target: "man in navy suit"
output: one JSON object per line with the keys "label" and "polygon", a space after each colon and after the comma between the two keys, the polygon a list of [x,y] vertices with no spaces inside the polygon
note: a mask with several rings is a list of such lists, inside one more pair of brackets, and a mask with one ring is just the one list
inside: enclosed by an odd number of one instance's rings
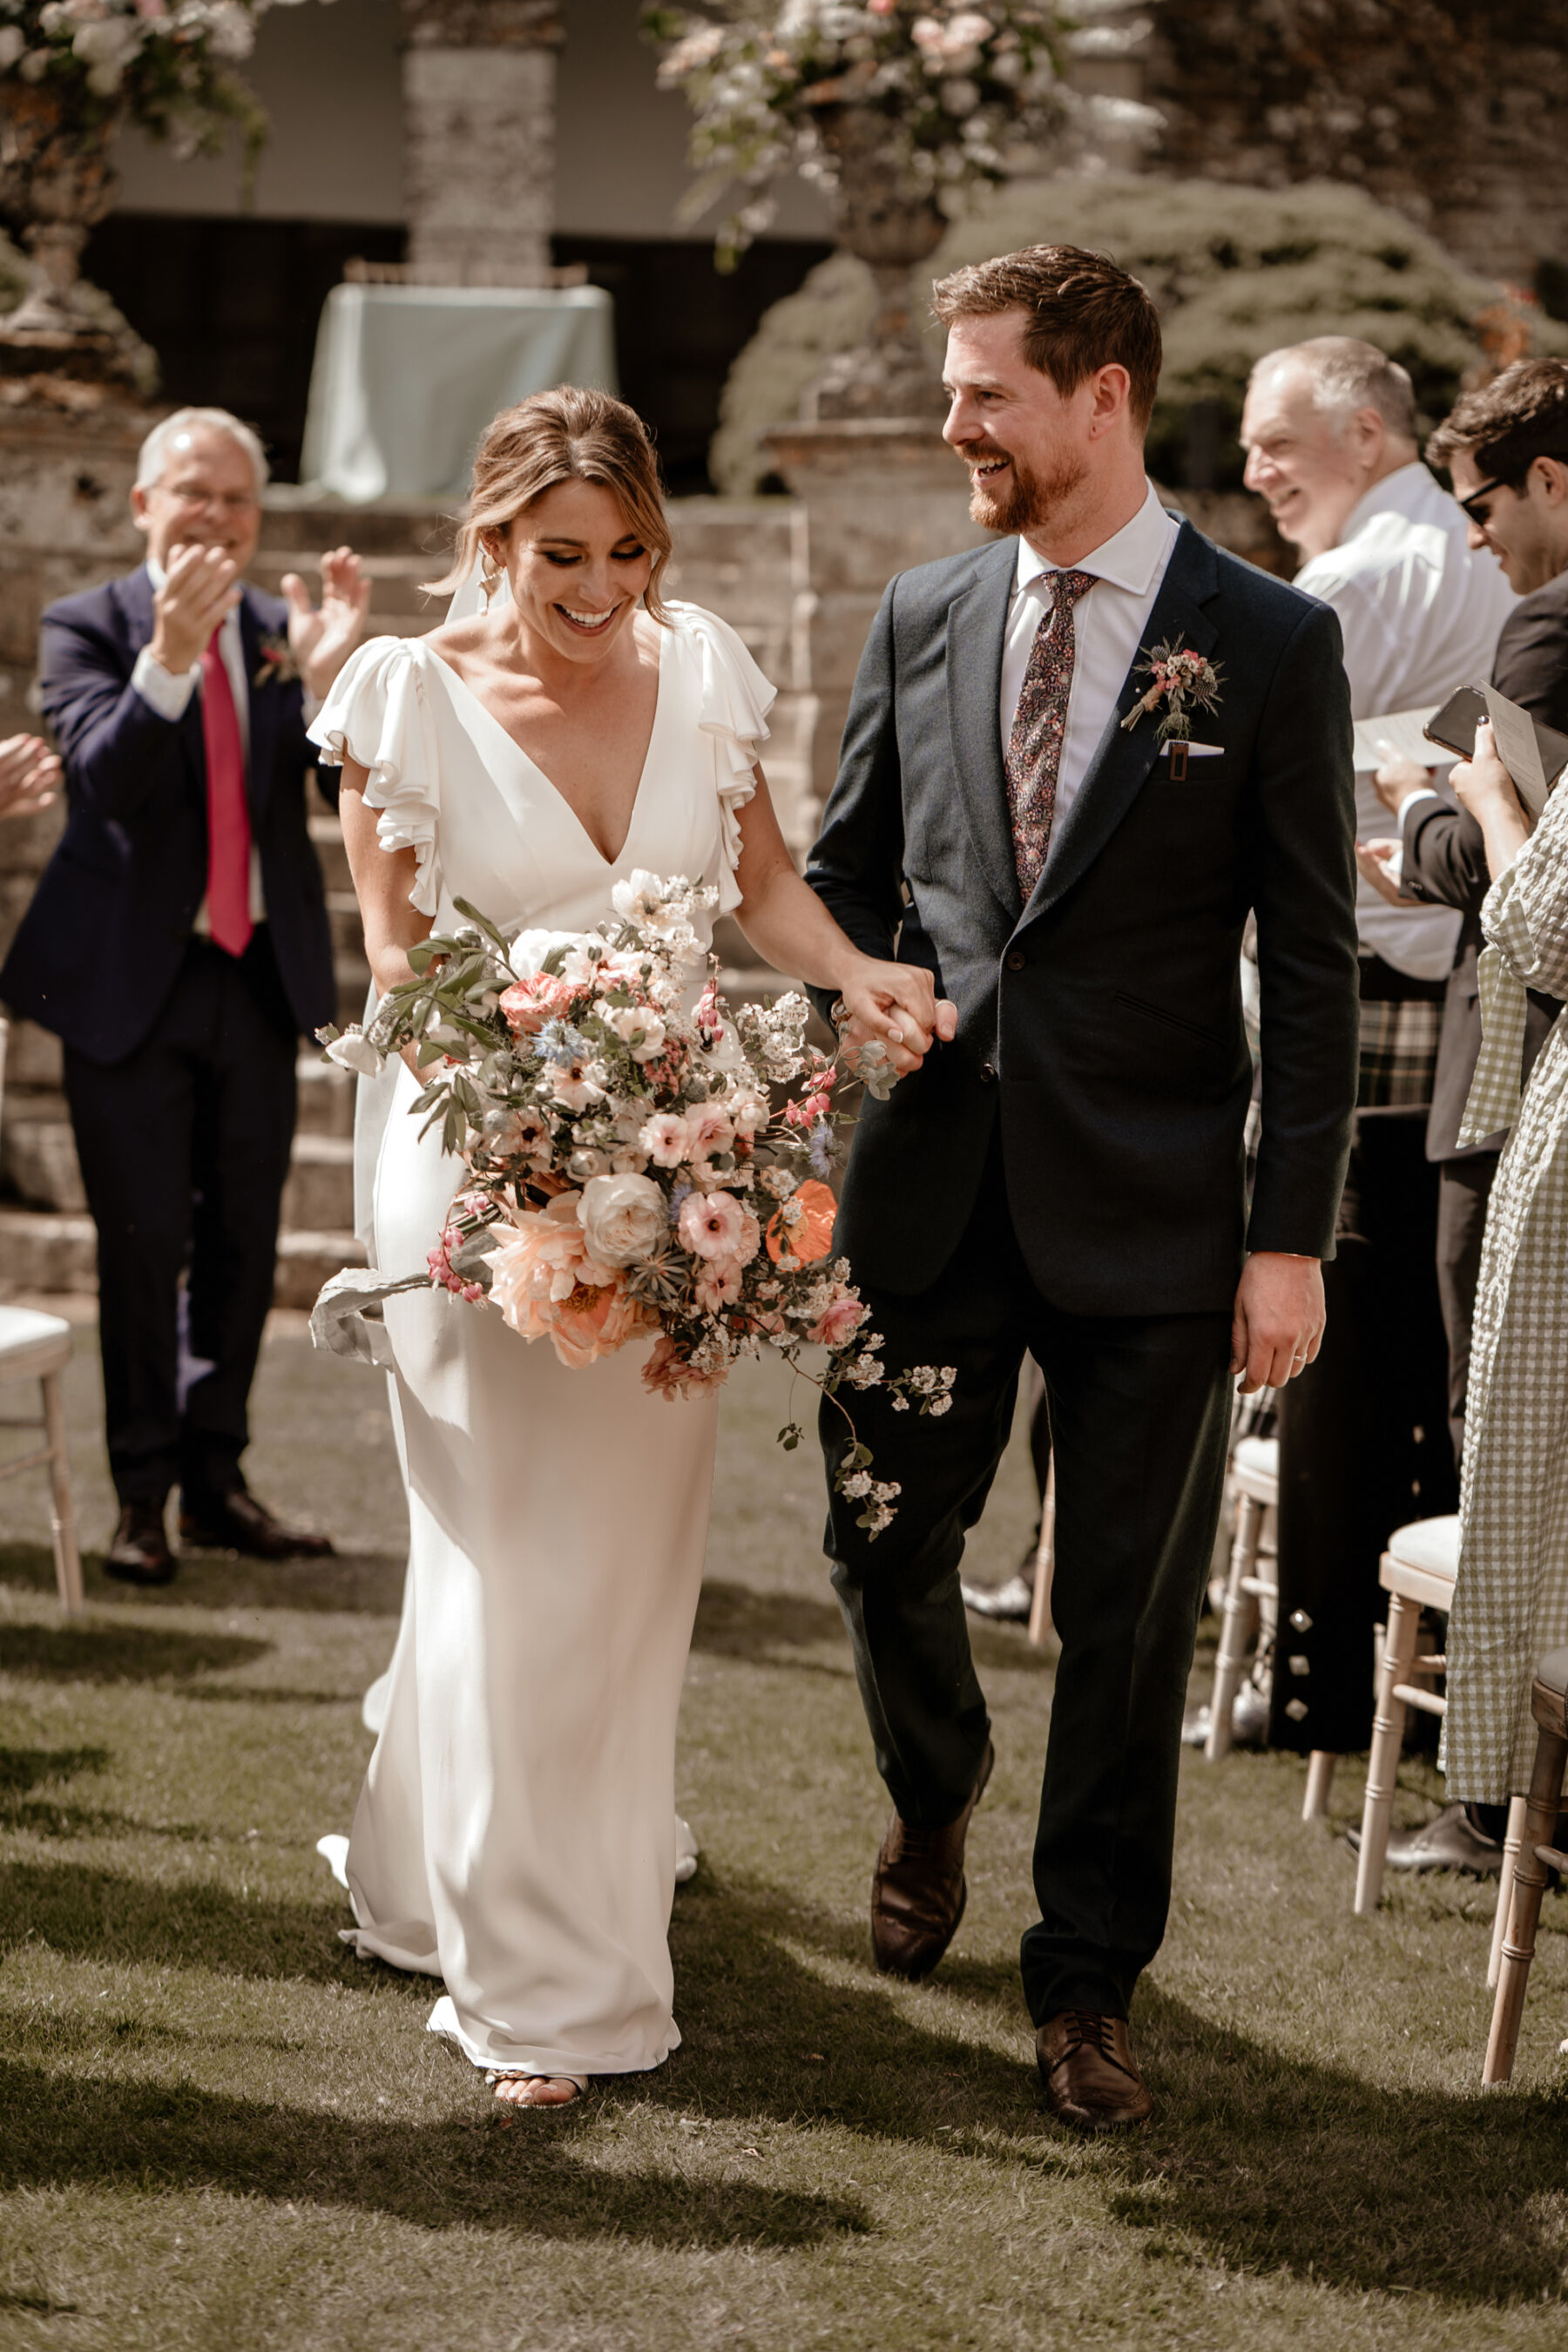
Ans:
{"label": "man in navy suit", "polygon": [[[142,446],[132,502],[149,555],[142,569],[48,608],[42,625],[41,700],[63,757],[68,821],[0,975],[0,993],[16,1011],[60,1034],[73,1132],[99,1241],[100,1309],[108,1446],[121,1513],[106,1567],[127,1582],[160,1584],[174,1575],[164,1507],[177,1483],[184,1540],[272,1558],[329,1551],[327,1540],[284,1527],[247,1492],[241,1470],[248,1393],[271,1294],[279,1207],[294,1134],[296,1043],[335,1013],[331,949],[321,874],[308,835],[305,790],[314,761],[302,697],[322,698],[361,635],[370,592],[347,548],[324,558],[321,610],[290,574],[283,604],[241,583],[258,542],[267,461],[256,435],[226,411],[186,408],[158,424]],[[186,1276],[185,1393],[181,1396],[181,1274]]]}
{"label": "man in navy suit", "polygon": [[[1159,504],[1142,461],[1162,356],[1158,319],[1144,289],[1101,256],[1046,246],[961,270],[935,289],[947,341],[948,441],[972,472],[973,516],[1006,538],[895,579],[867,645],[809,880],[859,947],[930,970],[940,995],[934,1036],[910,1032],[894,1055],[902,1081],[860,1114],[837,1230],[890,1363],[954,1366],[951,1414],[931,1431],[874,1389],[849,1401],[877,1479],[902,1486],[893,1525],[872,1542],[860,1503],[834,1495],[827,1541],[878,1759],[896,1809],[872,1878],[872,1940],[879,1966],[912,1979],[936,1967],[963,1914],[965,1829],[993,1762],[987,1712],[970,1654],[958,1566],[1007,1440],[1024,1351],[1045,1373],[1058,1487],[1053,1615],[1061,1643],[1035,1855],[1038,1918],[1023,1937],[1022,1968],[1050,2111],[1079,2129],[1132,2124],[1151,2111],[1125,2024],[1134,1983],[1161,1944],[1168,1909],[1183,1704],[1221,1500],[1232,1383],[1282,1385],[1316,1355],[1356,1084],[1357,985],[1350,716],[1338,622],[1331,610],[1225,553]],[[1257,911],[1265,1076],[1262,1136],[1249,1224],[1242,1180],[1252,1069],[1242,1024],[1239,949],[1249,908]],[[1173,707],[1152,667],[1158,650],[1209,662],[1211,708],[1185,708],[1192,745],[1161,727]],[[829,1466],[843,1454],[842,1415],[823,1409]]]}

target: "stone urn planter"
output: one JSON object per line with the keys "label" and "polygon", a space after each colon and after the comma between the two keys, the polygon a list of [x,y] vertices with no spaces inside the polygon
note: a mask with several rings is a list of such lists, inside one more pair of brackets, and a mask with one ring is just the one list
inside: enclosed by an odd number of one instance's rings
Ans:
{"label": "stone urn planter", "polygon": [[927,419],[942,415],[944,403],[938,377],[921,338],[910,299],[910,274],[939,245],[948,224],[927,189],[915,183],[892,147],[889,118],[870,106],[849,103],[828,106],[819,112],[819,135],[837,162],[837,232],[838,245],[871,267],[878,288],[878,309],[867,339],[857,350],[836,357],[805,395],[803,416],[811,421],[875,417]]}
{"label": "stone urn planter", "polygon": [[117,182],[108,154],[119,115],[108,109],[86,124],[59,89],[0,77],[0,211],[18,225],[34,266],[33,282],[20,307],[0,321],[5,365],[16,368],[30,350],[38,364],[57,368],[72,354],[112,362],[116,342],[83,307],[79,297],[80,253],[90,227],[110,211]]}

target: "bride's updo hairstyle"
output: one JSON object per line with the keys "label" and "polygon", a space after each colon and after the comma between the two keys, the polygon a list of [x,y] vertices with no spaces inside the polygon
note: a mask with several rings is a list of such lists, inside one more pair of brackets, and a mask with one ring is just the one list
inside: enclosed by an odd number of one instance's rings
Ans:
{"label": "bride's updo hairstyle", "polygon": [[451,569],[442,580],[426,585],[427,594],[450,594],[464,581],[480,552],[487,592],[499,583],[502,570],[481,546],[485,533],[503,530],[543,494],[566,481],[582,480],[605,488],[616,499],[628,526],[654,558],[644,602],[650,617],[664,624],[668,619],[658,591],[672,549],[651,438],[642,420],[629,405],[602,391],[563,386],[536,394],[494,417],[479,445]]}

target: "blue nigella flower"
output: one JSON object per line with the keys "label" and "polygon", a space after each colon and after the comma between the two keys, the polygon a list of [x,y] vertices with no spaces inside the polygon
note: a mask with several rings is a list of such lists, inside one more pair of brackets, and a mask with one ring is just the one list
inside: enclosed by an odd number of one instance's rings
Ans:
{"label": "blue nigella flower", "polygon": [[562,1019],[554,1018],[545,1023],[537,1035],[534,1048],[536,1056],[562,1067],[591,1058],[593,1050],[589,1041],[571,1024]]}
{"label": "blue nigella flower", "polygon": [[680,1209],[685,1200],[695,1189],[689,1181],[679,1182],[671,1191],[668,1206],[668,1221],[672,1228],[678,1224]]}
{"label": "blue nigella flower", "polygon": [[830,1172],[831,1161],[830,1152],[832,1131],[830,1123],[825,1118],[817,1121],[812,1131],[809,1150],[810,1164],[815,1174],[820,1179],[826,1180]]}

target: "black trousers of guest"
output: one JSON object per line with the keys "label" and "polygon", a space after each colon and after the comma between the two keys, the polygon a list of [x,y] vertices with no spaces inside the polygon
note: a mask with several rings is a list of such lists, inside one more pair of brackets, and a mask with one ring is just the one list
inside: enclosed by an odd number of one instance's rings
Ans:
{"label": "black trousers of guest", "polygon": [[1323,1268],[1328,1322],[1320,1355],[1279,1396],[1279,1640],[1270,1727],[1271,1744],[1298,1751],[1359,1752],[1370,1740],[1373,1708],[1372,1627],[1384,1613],[1377,1570],[1388,1537],[1399,1525],[1457,1509],[1457,1486],[1447,1425],[1447,1351],[1434,1273],[1439,1172],[1425,1157],[1426,1110],[1418,1109],[1359,1114],[1332,1259]]}
{"label": "black trousers of guest", "polygon": [[[187,1495],[222,1495],[242,1484],[239,1462],[248,1439],[247,1399],[272,1294],[278,1222],[295,1123],[296,1034],[264,924],[239,960],[195,937],[151,1036],[126,1060],[104,1068],[68,1049],[64,1075],[78,1153],[98,1236],[100,1337],[110,1465],[121,1500],[161,1502],[177,1482]],[[180,1276],[186,1276],[189,1354],[212,1364],[178,1405]]]}
{"label": "black trousers of guest", "polygon": [[1436,1230],[1436,1273],[1441,1310],[1448,1344],[1448,1414],[1456,1466],[1462,1455],[1473,1321],[1489,1195],[1501,1153],[1489,1152],[1440,1163]]}
{"label": "black trousers of guest", "polygon": [[[1228,1419],[1230,1311],[1169,1317],[1088,1317],[1061,1311],[1036,1290],[1012,1230],[997,1151],[964,1239],[939,1281],[912,1298],[866,1291],[889,1370],[927,1361],[957,1369],[950,1413],[939,1422],[895,1412],[882,1392],[846,1393],[859,1434],[874,1452],[872,1477],[901,1484],[894,1524],[873,1540],[855,1524],[862,1505],[834,1496],[826,1540],[879,1766],[900,1816],[912,1824],[940,1826],[956,1819],[973,1792],[989,1730],[987,1710],[972,1659],[958,1574],[966,1532],[978,1520],[1010,1432],[1020,1365],[1026,1349],[1045,1373],[1058,1484],[1053,1616],[1061,1643],[1033,1866],[1040,1918],[1022,1937],[1024,1990],[1037,2024],[1067,2006],[1125,2016],[1136,1979],[1161,1945],[1169,1905],[1181,1725],[1197,1622],[1221,1502]],[[830,1472],[844,1452],[845,1423],[826,1401],[820,1427]]]}

